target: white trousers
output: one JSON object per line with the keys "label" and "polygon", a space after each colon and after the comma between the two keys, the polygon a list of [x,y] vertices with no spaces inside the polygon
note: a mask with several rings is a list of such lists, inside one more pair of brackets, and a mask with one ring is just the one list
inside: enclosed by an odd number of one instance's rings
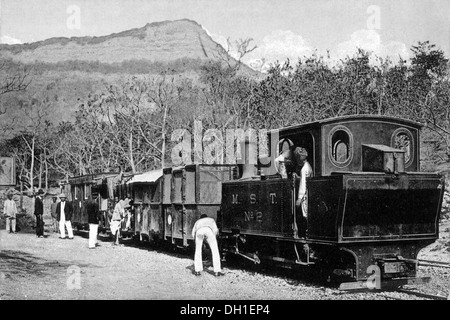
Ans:
{"label": "white trousers", "polygon": [[98,230],[98,224],[89,224],[89,248],[94,248],[96,247]]}
{"label": "white trousers", "polygon": [[308,199],[307,195],[305,195],[302,202],[301,203],[302,212],[304,217],[307,218],[308,212]]}
{"label": "white trousers", "polygon": [[66,237],[65,232],[65,227],[67,228],[68,236],[69,238],[73,238],[73,231],[71,223],[71,221],[60,220],[59,223],[60,234],[61,238],[65,238]]}
{"label": "white trousers", "polygon": [[195,242],[195,246],[194,267],[196,272],[199,272],[203,270],[202,252],[202,248],[204,239],[206,239],[209,245],[212,252],[213,260],[213,266],[214,272],[221,272],[220,256],[218,248],[218,245],[216,237],[210,227],[203,227],[198,229],[196,233]]}
{"label": "white trousers", "polygon": [[129,230],[127,229],[131,228],[131,215],[132,214],[128,213],[126,222],[126,229]]}
{"label": "white trousers", "polygon": [[11,229],[13,233],[14,232],[16,231],[16,219],[14,218],[8,218],[10,217],[6,218],[6,231],[8,231],[8,233]]}

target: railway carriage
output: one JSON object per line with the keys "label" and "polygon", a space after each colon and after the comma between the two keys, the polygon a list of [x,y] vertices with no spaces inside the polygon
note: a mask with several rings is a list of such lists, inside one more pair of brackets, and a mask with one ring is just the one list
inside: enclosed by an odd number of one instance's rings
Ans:
{"label": "railway carriage", "polygon": [[154,185],[155,191],[155,200],[148,211],[143,210],[139,218],[141,222],[139,234],[142,236],[146,230],[154,236],[150,237],[155,240],[163,240],[178,246],[186,247],[194,243],[191,233],[194,224],[201,214],[205,213],[216,219],[221,203],[221,192],[222,182],[233,179],[233,166],[225,165],[215,165],[195,164],[181,167],[169,168],[164,169],[161,176]]}
{"label": "railway carriage", "polygon": [[133,203],[134,217],[132,226],[134,234],[139,236],[141,241],[145,239],[150,240],[162,238],[163,232],[163,223],[161,213],[161,188],[162,170],[155,170],[135,175],[128,181],[126,183],[129,187],[130,192]]}
{"label": "railway carriage", "polygon": [[73,227],[79,230],[88,229],[88,219],[86,211],[86,202],[92,195],[92,193],[96,193],[100,196],[98,198],[99,208],[101,212],[101,220],[99,224],[99,231],[106,231],[109,227],[109,221],[108,217],[112,212],[114,205],[114,187],[120,179],[119,173],[111,172],[105,173],[91,174],[69,178],[68,184],[64,185],[64,190],[70,202],[71,200],[73,207],[73,212],[72,221]]}

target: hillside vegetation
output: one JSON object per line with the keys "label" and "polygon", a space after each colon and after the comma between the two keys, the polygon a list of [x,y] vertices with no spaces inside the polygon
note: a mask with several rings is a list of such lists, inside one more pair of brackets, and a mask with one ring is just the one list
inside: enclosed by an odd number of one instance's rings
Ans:
{"label": "hillside vegetation", "polygon": [[[233,59],[219,46],[213,42],[200,26],[190,21],[183,20],[171,23],[151,24],[144,28],[96,39],[83,38],[47,40],[36,44],[9,47],[1,52],[6,59],[2,69],[1,86],[3,133],[1,156],[15,156],[18,176],[28,187],[35,186],[47,188],[50,180],[76,175],[112,171],[137,172],[173,165],[171,161],[175,145],[182,137],[172,135],[178,129],[186,129],[193,134],[195,121],[201,122],[203,134],[209,129],[217,129],[221,132],[231,128],[272,129],[325,118],[354,114],[377,114],[411,119],[426,125],[422,137],[422,161],[424,170],[446,170],[450,154],[450,117],[448,109],[450,94],[448,61],[443,52],[428,42],[421,42],[411,48],[413,55],[410,61],[390,61],[378,56],[376,65],[369,64],[371,54],[361,50],[354,56],[348,57],[336,66],[327,65],[322,57],[317,55],[273,66],[264,77]],[[252,50],[249,41],[240,41],[240,58]],[[151,54],[145,58],[141,50],[145,45]],[[155,48],[149,44],[156,37],[160,37]],[[130,44],[130,52],[124,54],[124,43]],[[137,41],[145,42],[137,51]],[[17,79],[16,83],[8,84],[8,79]],[[31,63],[30,51],[36,59]],[[224,138],[214,135],[211,140]],[[124,42],[121,46],[117,43],[121,38]],[[44,57],[53,54],[53,60]],[[174,45],[177,40],[184,45]]]}

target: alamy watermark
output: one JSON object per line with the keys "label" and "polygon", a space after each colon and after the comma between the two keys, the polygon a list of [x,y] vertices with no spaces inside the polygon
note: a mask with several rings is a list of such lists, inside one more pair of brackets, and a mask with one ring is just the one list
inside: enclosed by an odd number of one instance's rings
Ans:
{"label": "alamy watermark", "polygon": [[66,21],[67,28],[71,30],[77,30],[81,29],[81,10],[79,6],[75,5],[71,5],[67,7],[66,12],[69,16]]}
{"label": "alamy watermark", "polygon": [[381,28],[381,10],[379,6],[377,5],[371,5],[367,8],[366,13],[370,15],[369,16],[367,20],[367,29],[370,30],[380,30]]}
{"label": "alamy watermark", "polygon": [[246,130],[240,129],[226,129],[225,132],[215,129],[208,129],[203,134],[203,126],[201,121],[194,121],[194,131],[192,135],[188,129],[177,129],[172,132],[170,141],[178,143],[171,149],[171,158],[172,162],[175,166],[195,163],[214,164],[257,164],[258,162],[264,166],[273,167],[274,165],[270,159],[270,156],[276,155],[279,141],[279,130],[270,130],[270,145],[268,139],[269,131],[265,129],[256,130],[251,128]]}
{"label": "alamy watermark", "polygon": [[371,274],[368,278],[366,282],[366,284],[367,288],[372,289],[381,289],[381,271],[378,265],[370,265],[367,269],[367,274]]}
{"label": "alamy watermark", "polygon": [[67,274],[66,286],[68,290],[77,290],[81,289],[81,270],[80,266],[72,265],[67,268],[66,274]]}

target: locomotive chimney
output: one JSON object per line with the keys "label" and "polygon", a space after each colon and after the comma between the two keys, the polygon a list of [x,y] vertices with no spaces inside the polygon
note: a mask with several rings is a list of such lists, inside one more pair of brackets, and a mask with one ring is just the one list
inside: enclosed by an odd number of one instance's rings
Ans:
{"label": "locomotive chimney", "polygon": [[257,157],[257,145],[255,140],[251,139],[247,133],[244,140],[241,145],[242,154],[243,158],[242,157],[243,173],[241,179],[252,179],[257,177],[257,171],[255,166]]}

